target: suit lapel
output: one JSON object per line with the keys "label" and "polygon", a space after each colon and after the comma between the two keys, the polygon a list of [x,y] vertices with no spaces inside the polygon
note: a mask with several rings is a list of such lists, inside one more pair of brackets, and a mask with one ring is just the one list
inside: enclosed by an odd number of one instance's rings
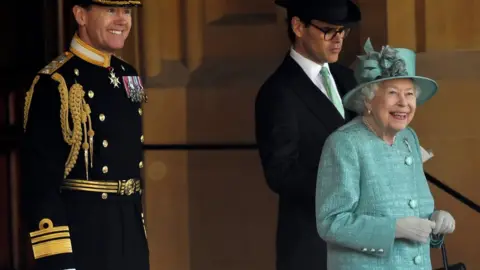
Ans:
{"label": "suit lapel", "polygon": [[316,117],[320,121],[328,128],[333,131],[345,122],[343,118],[329,99],[315,85],[296,62],[295,62],[288,54],[283,63],[283,69],[284,76],[288,77],[289,88],[291,88],[305,104]]}

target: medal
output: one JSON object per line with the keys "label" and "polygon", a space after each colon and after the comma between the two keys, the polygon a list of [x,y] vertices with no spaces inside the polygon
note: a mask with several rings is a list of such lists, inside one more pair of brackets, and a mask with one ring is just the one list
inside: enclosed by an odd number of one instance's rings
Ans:
{"label": "medal", "polygon": [[127,94],[128,98],[130,98],[132,102],[138,103],[143,102],[147,102],[148,97],[147,96],[144,89],[143,85],[139,76],[123,76],[122,78],[124,87]]}
{"label": "medal", "polygon": [[114,72],[114,69],[111,67],[109,67],[110,74],[109,78],[110,80],[110,84],[113,84],[115,88],[119,88],[119,86],[120,82],[118,76],[117,78]]}

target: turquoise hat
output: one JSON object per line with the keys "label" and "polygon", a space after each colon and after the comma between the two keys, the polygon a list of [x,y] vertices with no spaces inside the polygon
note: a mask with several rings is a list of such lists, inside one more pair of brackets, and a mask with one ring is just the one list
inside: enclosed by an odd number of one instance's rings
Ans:
{"label": "turquoise hat", "polygon": [[370,84],[376,83],[392,79],[397,79],[408,78],[413,79],[415,83],[421,90],[417,98],[417,105],[421,105],[431,98],[437,91],[438,87],[437,83],[432,79],[420,76],[416,76],[415,71],[416,56],[415,52],[409,49],[401,48],[393,48],[389,46],[384,46],[380,52],[375,52],[369,38],[364,45],[365,55],[358,56],[359,60],[354,72],[358,85],[344,96],[343,101],[344,107],[351,110],[355,110],[355,105],[362,96],[361,89]]}

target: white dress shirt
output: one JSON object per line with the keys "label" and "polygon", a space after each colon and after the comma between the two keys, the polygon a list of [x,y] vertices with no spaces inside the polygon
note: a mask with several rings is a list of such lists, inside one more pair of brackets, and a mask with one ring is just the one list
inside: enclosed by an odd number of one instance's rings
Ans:
{"label": "white dress shirt", "polygon": [[320,73],[321,69],[325,68],[329,70],[330,78],[331,85],[333,89],[332,90],[339,100],[341,100],[336,84],[330,71],[328,63],[320,64],[314,62],[307,58],[306,58],[297,52],[292,48],[290,50],[290,56],[297,62],[317,88],[329,98]]}

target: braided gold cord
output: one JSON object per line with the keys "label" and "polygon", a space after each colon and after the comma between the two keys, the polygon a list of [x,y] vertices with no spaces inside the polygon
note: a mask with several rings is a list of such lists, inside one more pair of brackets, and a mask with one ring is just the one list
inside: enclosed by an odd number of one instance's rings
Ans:
{"label": "braided gold cord", "polygon": [[84,100],[82,107],[82,120],[84,136],[84,141],[82,145],[82,147],[84,151],[84,156],[86,175],[86,179],[89,180],[88,170],[89,166],[88,160],[89,158],[89,151],[88,151],[90,147],[89,146],[87,132],[87,114],[85,110],[86,107],[83,105],[86,105]]}
{"label": "braided gold cord", "polygon": [[93,168],[93,144],[94,132],[92,126],[92,122],[90,114],[91,114],[91,110],[89,105],[85,102],[84,107],[84,111],[86,114],[88,125],[89,128],[87,134],[89,139],[90,151],[90,167]]}
{"label": "braided gold cord", "polygon": [[24,119],[23,123],[24,133],[26,130],[26,126],[28,121],[29,111],[32,99],[33,98],[34,88],[40,78],[40,77],[38,74],[34,79],[29,90],[27,91],[25,96],[24,113]]}
{"label": "braided gold cord", "polygon": [[[90,109],[84,105],[89,105],[84,101],[85,92],[80,84],[76,83],[72,85],[69,91],[64,79],[60,74],[56,73],[51,77],[59,83],[58,89],[60,93],[61,104],[60,113],[60,119],[63,137],[66,143],[70,145],[71,149],[65,165],[64,177],[66,178],[76,164],[81,146],[87,152],[89,147],[87,140],[87,134],[85,134],[85,141],[82,146],[82,140],[83,136],[82,125],[85,133],[86,131],[86,123],[90,115]],[[86,156],[86,166],[87,180],[88,178],[88,153]],[[69,111],[73,125],[73,129],[70,128],[69,117]]]}

